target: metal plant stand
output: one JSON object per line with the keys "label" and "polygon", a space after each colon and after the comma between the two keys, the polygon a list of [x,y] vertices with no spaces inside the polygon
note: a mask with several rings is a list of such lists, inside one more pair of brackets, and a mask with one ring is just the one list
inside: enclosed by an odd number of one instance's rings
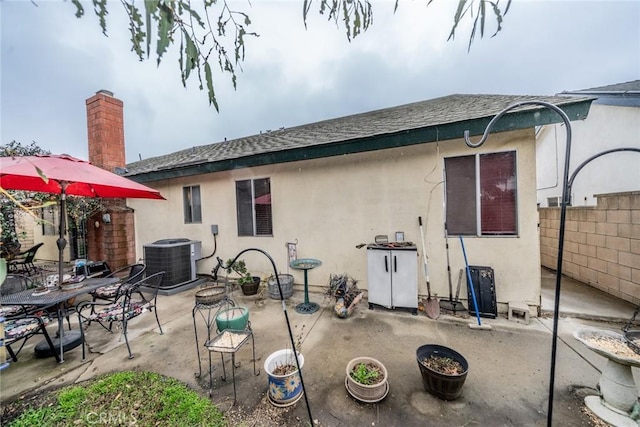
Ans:
{"label": "metal plant stand", "polygon": [[[196,302],[192,311],[196,349],[197,353],[199,369],[198,373],[195,374],[196,378],[201,378],[202,372],[200,350],[196,320],[196,312],[200,315],[204,323],[207,330],[207,334],[206,341],[211,340],[212,332],[216,332],[216,327],[215,320],[216,316],[221,309],[235,306],[235,302],[225,294],[221,299],[210,303],[204,303]],[[209,353],[209,366],[211,366],[211,353]]]}
{"label": "metal plant stand", "polygon": [[[256,369],[255,345],[253,333],[249,324],[245,330],[225,330],[212,339],[208,340],[205,344],[209,351],[209,354],[216,352],[220,353],[222,362],[223,376],[221,377],[222,381],[226,381],[226,373],[224,363],[224,353],[231,353],[232,369],[232,376],[234,396],[233,405],[236,403],[236,394],[235,371],[236,367],[235,354],[241,348],[250,340],[252,345],[252,355],[254,375],[258,376],[261,372]],[[210,377],[210,397],[213,391],[212,366],[210,357],[209,373]]]}
{"label": "metal plant stand", "polygon": [[305,258],[307,259],[299,259],[295,260],[290,263],[291,268],[304,271],[304,302],[299,304],[295,308],[296,312],[303,314],[311,314],[319,310],[319,305],[313,302],[309,302],[308,287],[308,270],[315,268],[323,264],[318,259]]}
{"label": "metal plant stand", "polygon": [[[280,292],[283,311],[287,327],[291,348],[295,348],[295,341],[283,297],[279,275],[273,258],[266,252],[257,248],[248,248],[238,253],[234,259],[233,259],[225,265],[223,261],[220,257],[217,257],[217,264],[213,271],[213,279],[217,280],[217,273],[220,268],[229,269],[245,252],[254,251],[261,253],[267,257],[272,267],[274,276]],[[309,420],[309,425],[313,425],[314,421],[308,400],[301,368],[302,368],[297,352],[293,352],[296,366],[298,370],[300,382]]]}

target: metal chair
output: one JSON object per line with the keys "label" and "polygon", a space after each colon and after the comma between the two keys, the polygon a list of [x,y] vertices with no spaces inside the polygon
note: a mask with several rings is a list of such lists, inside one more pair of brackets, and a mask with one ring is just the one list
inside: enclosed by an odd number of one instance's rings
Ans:
{"label": "metal chair", "polygon": [[[8,274],[4,282],[0,288],[0,294],[4,296],[30,289],[36,289],[36,284],[29,276],[18,274]],[[6,319],[22,315],[30,314],[39,308],[35,306],[21,305],[2,305],[0,308],[0,317],[4,317]]]}
{"label": "metal chair", "polygon": [[76,308],[79,318],[83,339],[83,352],[82,357],[84,361],[86,353],[84,334],[85,328],[92,322],[97,322],[111,333],[114,322],[121,324],[130,359],[134,357],[131,351],[127,335],[128,322],[132,319],[147,311],[153,311],[161,334],[163,334],[157,311],[157,298],[159,287],[166,272],[161,271],[132,284],[124,283],[118,289],[116,300],[112,303],[102,303],[87,301],[79,303]]}
{"label": "metal chair", "polygon": [[139,263],[135,264],[132,264],[117,270],[106,276],[109,278],[117,278],[121,281],[112,285],[102,287],[91,293],[94,302],[99,299],[105,301],[114,302],[119,294],[119,288],[124,284],[132,284],[142,279],[146,270],[146,265]]}
{"label": "metal chair", "polygon": [[12,259],[8,263],[9,272],[14,273],[22,273],[30,275],[38,271],[33,262],[35,258],[37,252],[40,247],[44,245],[44,243],[39,243],[24,251],[19,253]]}
{"label": "metal chair", "polygon": [[[27,314],[17,315],[9,319],[5,320],[4,325],[5,333],[4,344],[11,358],[14,362],[18,361],[17,356],[24,346],[29,338],[38,334],[43,334],[50,348],[51,352],[55,357],[56,361],[60,363],[60,358],[48,333],[46,327],[50,320],[47,315],[42,312],[38,314],[28,315]],[[17,351],[14,351],[10,345],[23,341]]]}

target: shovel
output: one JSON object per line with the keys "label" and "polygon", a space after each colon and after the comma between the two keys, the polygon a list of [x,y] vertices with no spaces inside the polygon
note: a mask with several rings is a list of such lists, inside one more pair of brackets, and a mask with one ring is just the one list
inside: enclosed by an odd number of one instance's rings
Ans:
{"label": "shovel", "polygon": [[421,236],[423,259],[424,269],[424,273],[426,281],[428,296],[425,302],[423,299],[424,309],[427,316],[433,319],[437,319],[440,314],[440,307],[436,297],[431,297],[430,283],[428,273],[427,258],[425,249],[424,234],[423,230],[422,219],[419,215],[420,236]]}

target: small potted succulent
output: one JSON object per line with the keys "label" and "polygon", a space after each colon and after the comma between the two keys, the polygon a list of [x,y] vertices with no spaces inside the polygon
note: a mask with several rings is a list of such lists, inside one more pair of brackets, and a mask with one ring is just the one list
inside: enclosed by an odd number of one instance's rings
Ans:
{"label": "small potted succulent", "polygon": [[226,270],[228,274],[234,272],[239,276],[237,282],[240,286],[244,295],[253,295],[257,294],[261,279],[257,276],[253,276],[248,270],[244,260],[236,260],[236,263],[231,264],[233,260],[229,259],[226,264],[228,267]]}
{"label": "small potted succulent", "polygon": [[389,389],[388,380],[388,374],[385,366],[379,360],[369,357],[356,357],[347,363],[345,385],[347,390],[353,397],[362,402],[371,403],[377,402],[383,399],[387,394]]}

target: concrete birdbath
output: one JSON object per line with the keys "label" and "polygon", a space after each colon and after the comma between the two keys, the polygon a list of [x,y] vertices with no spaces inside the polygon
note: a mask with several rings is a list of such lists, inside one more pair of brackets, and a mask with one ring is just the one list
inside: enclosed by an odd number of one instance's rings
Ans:
{"label": "concrete birdbath", "polygon": [[638,403],[638,391],[633,378],[632,367],[640,367],[640,355],[630,348],[622,335],[611,331],[593,328],[582,328],[574,331],[574,337],[590,349],[608,360],[601,374],[598,385],[599,385],[600,396],[586,396],[585,401],[586,406],[599,418],[615,426],[630,426],[637,427],[637,412],[640,407]]}
{"label": "concrete birdbath", "polygon": [[311,314],[315,312],[319,309],[319,305],[317,303],[309,302],[308,289],[308,270],[315,268],[323,264],[318,259],[305,258],[291,261],[290,266],[291,268],[304,271],[304,302],[299,304],[295,308],[296,312],[303,314]]}

